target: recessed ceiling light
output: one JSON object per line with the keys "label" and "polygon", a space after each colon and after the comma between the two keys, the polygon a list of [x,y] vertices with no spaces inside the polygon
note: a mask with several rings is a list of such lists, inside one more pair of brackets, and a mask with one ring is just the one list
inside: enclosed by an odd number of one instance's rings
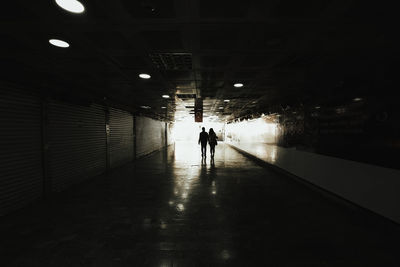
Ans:
{"label": "recessed ceiling light", "polygon": [[167,99],[171,97],[168,95],[162,95],[162,99],[163,98]]}
{"label": "recessed ceiling light", "polygon": [[161,109],[166,109],[166,107],[164,106],[162,106]]}
{"label": "recessed ceiling light", "polygon": [[143,79],[149,79],[152,77],[150,75],[145,73],[141,73],[140,75],[139,73],[139,77]]}
{"label": "recessed ceiling light", "polygon": [[64,48],[68,48],[70,46],[69,43],[66,42],[58,39],[50,39],[49,42],[51,44],[58,47]]}
{"label": "recessed ceiling light", "polygon": [[227,103],[231,101],[227,99],[225,99],[225,100],[223,101]]}
{"label": "recessed ceiling light", "polygon": [[150,109],[152,107],[148,106],[140,106],[140,108],[146,109]]}
{"label": "recessed ceiling light", "polygon": [[55,0],[56,3],[62,8],[70,12],[75,13],[80,13],[84,12],[85,9],[82,3],[76,0]]}
{"label": "recessed ceiling light", "polygon": [[235,82],[234,87],[239,87],[237,88],[242,87],[244,86],[243,83],[236,83]]}
{"label": "recessed ceiling light", "polygon": [[362,100],[363,99],[358,97],[353,99],[354,102],[358,102]]}

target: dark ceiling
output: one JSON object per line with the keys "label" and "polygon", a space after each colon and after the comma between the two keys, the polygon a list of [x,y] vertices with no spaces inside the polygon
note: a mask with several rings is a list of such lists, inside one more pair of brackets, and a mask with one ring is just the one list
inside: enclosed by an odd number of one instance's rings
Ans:
{"label": "dark ceiling", "polygon": [[[302,105],[314,106],[328,105],[358,97],[373,98],[386,96],[389,100],[397,82],[396,75],[398,56],[395,52],[395,26],[391,20],[391,7],[376,2],[347,0],[256,0],[252,1],[222,0],[123,0],[81,1],[87,10],[82,14],[72,14],[58,7],[54,1],[30,1],[15,0],[2,3],[0,13],[1,33],[0,54],[1,70],[0,79],[18,83],[43,94],[79,101],[104,101],[164,119],[173,120],[174,111],[193,102],[193,94],[205,100],[205,116],[218,115],[222,119],[232,119],[252,113],[277,112],[282,107]],[[70,42],[70,48],[64,49],[51,46],[47,41],[51,38],[58,38]],[[152,74],[151,80],[142,80],[137,75],[143,72]],[[232,87],[236,81],[245,84],[242,88]],[[171,94],[169,101],[160,97],[164,94]],[[143,105],[152,107],[146,111],[139,108]]]}

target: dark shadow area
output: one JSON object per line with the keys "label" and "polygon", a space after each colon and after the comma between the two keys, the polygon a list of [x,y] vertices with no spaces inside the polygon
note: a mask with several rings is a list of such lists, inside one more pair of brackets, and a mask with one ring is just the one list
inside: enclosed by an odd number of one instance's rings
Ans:
{"label": "dark shadow area", "polygon": [[1,266],[216,266],[220,265],[253,266],[399,266],[398,243],[400,236],[400,227],[378,216],[372,216],[361,210],[342,205],[323,197],[319,193],[280,174],[258,166],[229,147],[222,144],[218,145],[215,158],[202,161],[198,145],[176,144],[163,151],[116,169],[110,175],[98,177],[60,194],[49,201],[26,209],[0,219]]}

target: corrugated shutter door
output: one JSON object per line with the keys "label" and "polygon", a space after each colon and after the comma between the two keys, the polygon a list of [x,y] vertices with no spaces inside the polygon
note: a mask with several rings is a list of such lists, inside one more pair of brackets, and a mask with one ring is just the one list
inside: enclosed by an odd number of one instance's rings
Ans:
{"label": "corrugated shutter door", "polygon": [[110,108],[110,118],[109,122],[110,126],[110,166],[115,167],[131,161],[133,161],[133,150],[134,146],[133,127],[133,116],[128,112],[116,109]]}
{"label": "corrugated shutter door", "polygon": [[136,151],[138,157],[146,155],[154,151],[161,149],[165,144],[165,123],[160,121],[155,120],[147,117],[136,117],[136,127],[137,153]]}
{"label": "corrugated shutter door", "polygon": [[21,207],[38,198],[42,195],[43,186],[42,165],[41,136],[41,106],[40,99],[23,92],[14,92],[11,94],[0,87],[0,116],[1,134],[0,143],[0,215]]}
{"label": "corrugated shutter door", "polygon": [[102,173],[106,170],[106,145],[105,122],[105,116],[104,107],[97,105],[93,105],[89,107],[55,102],[51,102],[48,106],[49,163],[49,173],[53,191],[61,191],[73,184]]}

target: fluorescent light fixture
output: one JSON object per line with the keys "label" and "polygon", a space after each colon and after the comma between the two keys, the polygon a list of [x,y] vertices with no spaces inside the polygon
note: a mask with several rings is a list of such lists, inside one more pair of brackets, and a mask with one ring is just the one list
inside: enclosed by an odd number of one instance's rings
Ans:
{"label": "fluorescent light fixture", "polygon": [[318,106],[315,106],[315,109],[320,109],[322,107]]}
{"label": "fluorescent light fixture", "polygon": [[56,3],[62,8],[70,12],[75,13],[80,13],[84,12],[85,9],[82,3],[76,0],[55,0]]}
{"label": "fluorescent light fixture", "polygon": [[49,42],[51,44],[58,47],[64,48],[68,48],[70,46],[69,43],[66,42],[58,39],[50,39]]}
{"label": "fluorescent light fixture", "polygon": [[166,107],[164,106],[162,106],[161,109],[166,109]]}
{"label": "fluorescent light fixture", "polygon": [[149,79],[152,77],[150,75],[145,73],[141,73],[140,75],[139,73],[139,77],[143,79]]}
{"label": "fluorescent light fixture", "polygon": [[150,109],[152,107],[148,106],[140,106],[140,108],[146,109]]}
{"label": "fluorescent light fixture", "polygon": [[243,83],[235,83],[234,86],[235,87],[239,88],[244,86]]}
{"label": "fluorescent light fixture", "polygon": [[219,107],[219,109],[224,109],[224,107]]}
{"label": "fluorescent light fixture", "polygon": [[229,99],[225,99],[225,100],[223,101],[227,103],[231,101]]}
{"label": "fluorescent light fixture", "polygon": [[163,98],[167,99],[171,97],[168,95],[162,95],[162,99]]}
{"label": "fluorescent light fixture", "polygon": [[362,98],[356,97],[358,98],[354,98],[353,101],[356,102],[362,101]]}

